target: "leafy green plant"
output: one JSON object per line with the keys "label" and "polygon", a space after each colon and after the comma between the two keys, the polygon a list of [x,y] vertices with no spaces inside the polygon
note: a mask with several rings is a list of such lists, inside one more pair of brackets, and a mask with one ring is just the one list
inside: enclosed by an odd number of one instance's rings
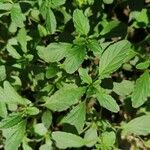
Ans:
{"label": "leafy green plant", "polygon": [[106,150],[133,149],[146,149],[150,148],[150,102],[149,104],[150,93],[150,21],[149,1],[141,0],[58,0],[0,0],[0,104],[0,149],[11,150],[16,150],[20,149],[27,150],[37,149],[42,150],[69,149],[87,149]]}

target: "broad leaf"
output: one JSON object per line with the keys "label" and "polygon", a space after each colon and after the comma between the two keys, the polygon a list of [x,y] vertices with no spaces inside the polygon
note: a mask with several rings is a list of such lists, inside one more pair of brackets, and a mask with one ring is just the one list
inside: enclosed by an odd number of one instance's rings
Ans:
{"label": "broad leaf", "polygon": [[144,69],[147,69],[150,65],[150,61],[148,60],[144,62],[142,62],[136,65],[137,70],[138,69],[142,69],[140,70]]}
{"label": "broad leaf", "polygon": [[6,69],[4,65],[1,65],[0,68],[0,81],[3,81],[6,77]]}
{"label": "broad leaf", "polygon": [[12,128],[7,129],[3,130],[5,138],[6,138],[6,140],[4,144],[4,146],[5,150],[18,150],[19,147],[23,139],[25,133],[26,125],[26,121],[23,121],[21,122]]}
{"label": "broad leaf", "polygon": [[51,33],[49,34],[54,34],[56,30],[57,24],[55,16],[52,10],[51,9],[47,9],[46,20],[46,24],[47,30]]}
{"label": "broad leaf", "polygon": [[112,83],[114,84],[113,91],[117,94],[121,96],[125,96],[131,94],[132,91],[133,93],[134,86],[134,82],[127,80],[123,80],[123,81],[119,83],[117,82]]}
{"label": "broad leaf", "polygon": [[65,86],[59,90],[54,93],[50,98],[46,98],[47,102],[46,100],[45,106],[49,109],[55,111],[62,111],[67,109],[71,106],[77,103],[81,97],[84,93],[85,92],[85,88],[83,87],[77,87],[73,85],[67,85]]}
{"label": "broad leaf", "polygon": [[11,18],[12,22],[16,27],[20,27],[20,28],[24,27],[25,16],[22,14],[21,9],[19,4],[14,4],[11,10]]}
{"label": "broad leaf", "polygon": [[85,123],[86,111],[86,107],[84,102],[82,103],[81,103],[75,107],[68,113],[66,117],[64,117],[61,121],[61,123],[67,123],[72,125],[76,127],[76,128],[79,133],[81,132],[83,128]]}
{"label": "broad leaf", "polygon": [[139,117],[138,117],[132,120],[126,124],[122,126],[123,132],[125,134],[131,134],[133,133],[137,135],[144,135],[144,136],[149,134],[150,132],[150,115],[144,115]]}
{"label": "broad leaf", "polygon": [[43,123],[38,123],[33,126],[34,130],[34,132],[40,136],[45,136],[48,130],[47,129],[44,125]]}
{"label": "broad leaf", "polygon": [[106,50],[102,55],[101,59],[100,60],[99,70],[99,74],[101,78],[105,78],[106,77],[118,69],[123,64],[125,59],[126,59],[127,56],[130,51],[130,43],[128,41],[124,40],[123,40],[121,41],[120,41],[110,46]]}
{"label": "broad leaf", "polygon": [[97,129],[96,124],[93,123],[91,127],[87,130],[84,136],[84,138],[87,144],[86,145],[87,147],[91,147],[97,143],[98,139]]}
{"label": "broad leaf", "polygon": [[104,0],[102,1],[106,4],[110,4],[113,3],[114,0]]}
{"label": "broad leaf", "polygon": [[75,72],[80,66],[84,60],[84,59],[86,55],[86,51],[85,47],[81,46],[76,46],[69,50],[65,61],[64,64],[63,63],[65,69],[67,73],[71,74]]}
{"label": "broad leaf", "polygon": [[17,104],[26,105],[27,103],[26,99],[22,98],[15,90],[8,81],[5,81],[4,84],[4,90],[1,86],[0,89],[0,101],[5,103],[8,104]]}
{"label": "broad leaf", "polygon": [[80,34],[87,35],[90,29],[90,27],[89,23],[88,18],[84,15],[82,10],[76,9],[73,14],[73,19],[74,25],[78,34]]}
{"label": "broad leaf", "polygon": [[107,132],[102,133],[101,137],[100,138],[101,142],[100,146],[102,150],[104,149],[108,149],[106,150],[111,149],[112,149],[112,148],[114,145],[116,140],[116,136],[114,132],[113,131],[109,132],[105,131]]}
{"label": "broad leaf", "polygon": [[17,38],[18,42],[19,42],[24,53],[28,52],[27,51],[27,37],[25,28],[21,28],[18,33]]}
{"label": "broad leaf", "polygon": [[101,55],[103,51],[102,47],[100,45],[97,40],[89,40],[88,43],[88,45],[87,45],[90,50],[93,51],[94,55],[99,58],[100,58]]}
{"label": "broad leaf", "polygon": [[11,105],[11,103],[14,104],[19,104],[26,105],[27,104],[24,98],[23,98],[19,95],[8,81],[5,81],[4,84],[4,89],[0,88],[0,93],[2,93],[1,97],[0,95],[0,100],[8,104],[10,103]]}
{"label": "broad leaf", "polygon": [[10,3],[4,3],[0,2],[0,10],[4,10],[7,11],[11,10],[12,6],[12,4]]}
{"label": "broad leaf", "polygon": [[8,44],[7,44],[6,48],[10,55],[11,56],[16,59],[20,59],[21,57],[21,56],[12,45]]}
{"label": "broad leaf", "polygon": [[7,114],[8,114],[6,104],[5,103],[0,101],[0,117],[5,118],[6,118]]}
{"label": "broad leaf", "polygon": [[92,79],[88,73],[88,70],[86,69],[80,68],[79,70],[79,74],[81,79],[84,83],[91,84],[92,83]]}
{"label": "broad leaf", "polygon": [[101,106],[113,112],[117,113],[119,110],[119,106],[118,105],[112,96],[109,95],[100,90],[96,90],[96,97]]}
{"label": "broad leaf", "polygon": [[47,47],[43,47],[39,46],[37,48],[39,57],[45,61],[48,62],[57,62],[64,58],[66,55],[67,50],[71,49],[71,47],[72,45],[68,43],[53,43],[49,44]]}
{"label": "broad leaf", "polygon": [[139,77],[141,78],[137,79],[133,93],[131,98],[133,107],[137,108],[138,107],[145,103],[145,100],[146,102],[149,95],[150,97],[150,75],[148,71],[146,71]]}
{"label": "broad leaf", "polygon": [[47,129],[49,128],[52,122],[52,115],[51,111],[48,110],[44,112],[41,119],[42,119],[42,122]]}
{"label": "broad leaf", "polygon": [[54,7],[58,7],[64,4],[65,4],[66,0],[51,0],[51,5]]}
{"label": "broad leaf", "polygon": [[10,128],[16,125],[22,121],[22,114],[20,113],[15,113],[13,114],[12,114],[7,117],[0,122],[0,129],[5,129]]}
{"label": "broad leaf", "polygon": [[84,146],[85,142],[84,139],[83,139],[80,137],[76,135],[69,133],[57,131],[55,132],[53,132],[52,135],[53,140],[57,141],[56,142],[56,146],[61,149],[63,149],[75,147],[75,148]]}

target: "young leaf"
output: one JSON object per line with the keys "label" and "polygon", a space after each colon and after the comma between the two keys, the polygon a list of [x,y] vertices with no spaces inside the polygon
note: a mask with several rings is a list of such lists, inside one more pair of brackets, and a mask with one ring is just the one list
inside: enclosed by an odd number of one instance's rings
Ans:
{"label": "young leaf", "polygon": [[135,108],[136,108],[142,105],[147,99],[149,95],[150,97],[150,75],[148,71],[146,71],[139,77],[141,78],[137,79],[133,93],[131,98],[132,102],[132,106]]}
{"label": "young leaf", "polygon": [[117,94],[121,96],[125,96],[131,94],[132,91],[133,93],[134,86],[134,82],[127,80],[123,80],[123,81],[119,83],[117,82],[112,83],[114,84],[113,91]]}
{"label": "young leaf", "polygon": [[79,133],[81,132],[83,128],[85,123],[86,111],[86,107],[84,102],[81,103],[75,107],[69,112],[71,113],[68,113],[66,117],[64,117],[61,121],[62,125],[64,123],[72,124],[71,125],[75,126],[77,130]]}
{"label": "young leaf", "polygon": [[53,140],[57,141],[56,142],[56,146],[61,149],[71,148],[74,147],[76,148],[81,147],[85,145],[85,143],[84,139],[83,139],[80,137],[76,135],[69,133],[57,131],[55,132],[53,132],[52,135]]}
{"label": "young leaf", "polygon": [[123,132],[125,134],[129,134],[133,133],[137,135],[144,135],[144,136],[149,134],[150,132],[150,115],[144,115],[139,117],[138,117],[132,120],[126,124],[122,126]]}
{"label": "young leaf", "polygon": [[70,48],[70,52],[69,50],[65,61],[64,64],[63,63],[65,69],[67,73],[71,74],[75,72],[80,66],[84,60],[84,59],[86,55],[86,51],[85,47],[81,46],[74,46],[71,50]]}
{"label": "young leaf", "polygon": [[66,0],[51,0],[51,5],[54,7],[58,7],[64,4],[65,4]]}
{"label": "young leaf", "polygon": [[97,143],[98,139],[97,129],[96,124],[93,123],[91,127],[87,130],[84,136],[84,138],[87,144],[86,145],[87,147],[91,147],[95,145]]}
{"label": "young leaf", "polygon": [[126,59],[127,56],[129,51],[130,51],[130,43],[128,42],[129,41],[124,40],[120,41],[110,46],[106,50],[102,55],[101,59],[100,60],[99,70],[99,74],[101,78],[105,78],[106,77],[115,71],[123,64],[125,59]]}
{"label": "young leaf", "polygon": [[21,28],[18,33],[17,38],[17,39],[21,46],[23,52],[26,53],[27,51],[27,36],[25,28]]}
{"label": "young leaf", "polygon": [[39,124],[35,124],[33,128],[34,128],[34,132],[41,136],[42,136],[46,135],[47,131],[48,131],[46,127],[45,127],[43,123],[37,123]]}
{"label": "young leaf", "polygon": [[102,47],[100,45],[97,40],[89,40],[88,43],[88,45],[87,45],[90,50],[93,51],[94,55],[99,58],[100,58],[101,55],[103,51]]}
{"label": "young leaf", "polygon": [[116,137],[115,133],[112,131],[110,132],[106,132],[102,133],[100,140],[101,138],[101,149],[109,149],[113,147],[115,143]]}
{"label": "young leaf", "polygon": [[50,62],[57,62],[64,58],[66,55],[67,50],[71,49],[71,47],[72,45],[68,43],[53,43],[49,44],[47,47],[43,47],[39,46],[37,48],[39,57],[45,61],[49,63]]}
{"label": "young leaf", "polygon": [[45,106],[49,109],[53,111],[62,111],[67,109],[71,106],[77,103],[81,97],[84,93],[85,92],[85,88],[83,87],[77,87],[74,85],[66,85],[56,92],[49,98],[47,98],[47,100],[45,104]]}
{"label": "young leaf", "polygon": [[87,17],[84,15],[82,10],[76,9],[73,14],[73,19],[74,25],[76,29],[76,32],[79,34],[87,35],[90,29],[89,21]]}
{"label": "young leaf", "polygon": [[54,34],[56,30],[57,24],[55,16],[52,10],[51,9],[47,9],[46,20],[46,24],[47,30],[51,33],[49,34]]}
{"label": "young leaf", "polygon": [[20,59],[21,57],[21,56],[12,45],[8,44],[7,44],[6,48],[10,55],[11,56],[16,59]]}
{"label": "young leaf", "polygon": [[11,18],[12,22],[16,27],[20,27],[20,28],[24,27],[25,16],[22,14],[21,9],[19,4],[14,4],[11,10]]}
{"label": "young leaf", "polygon": [[4,89],[3,90],[0,88],[1,93],[4,93],[2,94],[3,98],[2,100],[6,103],[9,104],[9,103],[12,104],[10,103],[14,104],[18,104],[25,105],[27,104],[24,98],[21,97],[15,90],[8,81],[5,81],[4,84]]}
{"label": "young leaf", "polygon": [[79,70],[79,74],[81,79],[84,83],[91,84],[92,83],[92,79],[88,74],[88,70],[83,68],[80,68]]}
{"label": "young leaf", "polygon": [[42,122],[47,129],[49,128],[52,122],[52,115],[51,111],[48,110],[44,112],[41,119],[42,119]]}
{"label": "young leaf", "polygon": [[4,146],[5,150],[13,150],[11,149],[15,150],[19,150],[18,149],[23,139],[25,133],[26,127],[26,121],[23,121],[21,122],[12,128],[7,129],[3,130],[4,134],[6,138],[6,140],[4,144]]}
{"label": "young leaf", "polygon": [[25,111],[26,114],[32,116],[32,115],[36,115],[39,114],[40,110],[38,108],[34,107],[27,107]]}
{"label": "young leaf", "polygon": [[12,4],[10,3],[4,3],[0,1],[0,10],[10,11],[12,7]]}
{"label": "young leaf", "polygon": [[102,1],[106,4],[110,4],[113,3],[114,0],[104,0]]}
{"label": "young leaf", "polygon": [[96,97],[101,106],[115,113],[117,113],[119,111],[119,107],[115,100],[114,99],[114,98],[107,94],[99,90],[96,90]]}
{"label": "young leaf", "polygon": [[136,68],[139,69],[144,70],[142,69],[147,69],[150,65],[150,61],[149,60],[144,62],[143,62],[136,65]]}
{"label": "young leaf", "polygon": [[0,81],[3,81],[6,77],[6,69],[4,65],[1,65],[0,68]]}

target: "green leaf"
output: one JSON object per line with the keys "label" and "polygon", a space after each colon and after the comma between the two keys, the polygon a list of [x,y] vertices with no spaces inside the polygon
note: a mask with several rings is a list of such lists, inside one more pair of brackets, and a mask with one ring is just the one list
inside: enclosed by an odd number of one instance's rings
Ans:
{"label": "green leaf", "polygon": [[123,132],[125,134],[130,134],[132,133],[138,135],[143,135],[145,136],[149,134],[150,132],[150,115],[144,115],[139,117],[138,117],[130,121],[126,124],[122,126]]}
{"label": "green leaf", "polygon": [[67,115],[68,116],[66,116],[61,120],[61,124],[66,123],[70,124],[76,127],[76,128],[79,133],[81,132],[83,128],[85,123],[86,111],[86,106],[84,102],[83,102],[79,104],[70,111]]}
{"label": "green leaf", "polygon": [[134,86],[134,82],[127,80],[123,80],[122,82],[118,83],[119,82],[114,82],[113,85],[114,85],[113,90],[115,93],[121,96],[125,96],[131,94],[132,91],[133,93]]}
{"label": "green leaf", "polygon": [[43,123],[39,123],[37,124],[36,124],[33,126],[34,130],[35,133],[41,136],[45,136],[48,131],[46,127],[45,127]]}
{"label": "green leaf", "polygon": [[106,149],[107,150],[113,147],[115,143],[116,137],[115,133],[113,131],[109,132],[106,132],[102,133],[100,140],[101,138],[101,149]]}
{"label": "green leaf", "polygon": [[8,111],[7,113],[7,108],[5,103],[0,101],[0,117],[5,118],[7,117]]}
{"label": "green leaf", "polygon": [[26,127],[26,121],[23,121],[21,122],[12,128],[7,129],[3,130],[4,134],[6,138],[6,140],[4,144],[5,146],[4,145],[5,150],[18,150],[19,147],[23,139],[25,133]]}
{"label": "green leaf", "polygon": [[21,28],[18,33],[17,35],[17,39],[20,44],[23,51],[25,54],[27,51],[27,38],[26,29],[25,28]]}
{"label": "green leaf", "polygon": [[75,147],[75,148],[84,146],[85,142],[84,139],[83,139],[80,137],[76,135],[69,133],[57,131],[55,132],[53,132],[52,135],[53,140],[57,141],[56,142],[56,146],[61,149],[63,149]]}
{"label": "green leaf", "polygon": [[46,73],[46,78],[49,79],[55,77],[56,75],[59,71],[59,69],[57,65],[55,64],[49,64],[51,65],[47,68]]}
{"label": "green leaf", "polygon": [[11,56],[16,59],[20,59],[21,57],[21,56],[12,45],[8,44],[7,44],[6,48],[10,55]]}
{"label": "green leaf", "polygon": [[120,25],[120,21],[114,20],[113,21],[107,22],[104,24],[104,28],[103,29],[100,33],[100,35],[105,35],[110,32],[114,29],[118,27]]}
{"label": "green leaf", "polygon": [[52,122],[52,115],[51,111],[48,110],[44,112],[41,119],[42,119],[42,122],[47,129],[49,128]]}
{"label": "green leaf", "polygon": [[26,99],[22,98],[15,90],[10,84],[8,81],[5,81],[4,84],[4,90],[1,86],[0,89],[0,101],[5,103],[8,104],[17,104],[26,105],[27,103]]}
{"label": "green leaf", "polygon": [[87,69],[81,68],[79,70],[79,74],[81,79],[84,83],[91,84],[92,82],[92,78],[89,76],[88,71]]}
{"label": "green leaf", "polygon": [[22,142],[22,146],[23,150],[33,150],[29,145],[27,140],[29,140],[25,137],[24,137]]}
{"label": "green leaf", "polygon": [[52,43],[47,46],[48,47],[44,47],[38,46],[37,48],[39,57],[45,61],[49,63],[50,62],[57,62],[64,58],[66,55],[67,50],[71,48],[72,45],[68,43],[63,43],[59,42],[61,43]]}
{"label": "green leaf", "polygon": [[88,43],[88,45],[87,45],[90,50],[93,51],[94,55],[99,58],[100,58],[101,55],[103,51],[102,47],[100,45],[97,40],[89,40]]}
{"label": "green leaf", "polygon": [[81,97],[84,93],[85,92],[85,88],[83,87],[78,87],[74,85],[70,85],[72,84],[68,85],[67,85],[63,87],[59,90],[54,93],[50,98],[46,98],[47,102],[46,100],[45,106],[49,109],[53,111],[62,111],[67,109],[71,106],[77,103]]}
{"label": "green leaf", "polygon": [[102,1],[106,4],[112,4],[114,0],[104,0]]}
{"label": "green leaf", "polygon": [[144,70],[142,69],[147,69],[150,65],[150,61],[148,60],[149,61],[142,62],[136,65],[136,68],[139,69]]}
{"label": "green leaf", "polygon": [[48,33],[45,27],[39,24],[38,25],[38,29],[40,36],[40,37],[44,37],[48,35]]}
{"label": "green leaf", "polygon": [[57,24],[55,16],[52,10],[51,9],[47,9],[46,18],[46,24],[47,30],[51,33],[49,34],[54,34],[56,30]]}
{"label": "green leaf", "polygon": [[51,0],[51,3],[52,7],[58,7],[64,4],[65,4],[66,0]]}
{"label": "green leaf", "polygon": [[137,79],[133,93],[131,98],[132,102],[132,106],[135,108],[139,107],[144,104],[147,100],[148,96],[150,96],[150,75],[148,71],[146,71],[139,77],[141,78]]}
{"label": "green leaf", "polygon": [[11,128],[12,127],[16,125],[22,121],[22,114],[20,113],[14,113],[10,115],[4,119],[0,122],[0,130],[3,129]]}
{"label": "green leaf", "polygon": [[100,60],[99,70],[99,74],[101,78],[105,78],[106,77],[117,70],[124,62],[124,61],[126,58],[130,50],[130,43],[128,41],[124,40],[123,40],[121,41],[120,41],[108,47],[108,49],[106,49],[102,55],[101,59]]}
{"label": "green leaf", "polygon": [[114,99],[114,98],[100,90],[96,90],[96,97],[101,106],[115,113],[117,113],[119,111],[119,107],[115,100]]}
{"label": "green leaf", "polygon": [[40,110],[38,108],[34,107],[27,107],[25,111],[25,113],[28,115],[32,115],[30,116],[35,115],[39,114]]}
{"label": "green leaf", "polygon": [[86,55],[86,51],[85,47],[81,46],[74,46],[73,48],[69,50],[65,61],[63,65],[65,70],[66,70],[67,73],[71,74],[75,72],[80,66],[84,60],[84,59]]}
{"label": "green leaf", "polygon": [[0,10],[3,10],[10,11],[12,7],[12,4],[10,3],[4,3],[0,2]]}
{"label": "green leaf", "polygon": [[1,65],[0,68],[0,81],[1,81],[5,80],[6,76],[6,69],[4,65]]}
{"label": "green leaf", "polygon": [[20,27],[20,28],[24,27],[25,16],[22,14],[21,9],[19,4],[14,4],[11,10],[11,18],[12,22],[16,27]]}
{"label": "green leaf", "polygon": [[73,13],[73,19],[74,25],[76,29],[76,31],[77,33],[83,35],[81,34],[86,35],[87,35],[90,29],[89,21],[87,17],[84,15],[82,10],[76,9]]}
{"label": "green leaf", "polygon": [[10,103],[14,104],[18,104],[25,105],[27,104],[24,98],[21,97],[15,90],[8,81],[5,81],[4,84],[4,89],[0,88],[0,93],[2,93],[1,97],[0,95],[0,100],[4,100],[2,101],[8,104],[12,104]]}
{"label": "green leaf", "polygon": [[87,144],[86,145],[87,147],[91,147],[95,145],[97,143],[98,139],[97,129],[96,124],[93,123],[91,127],[87,130],[84,136],[84,138]]}

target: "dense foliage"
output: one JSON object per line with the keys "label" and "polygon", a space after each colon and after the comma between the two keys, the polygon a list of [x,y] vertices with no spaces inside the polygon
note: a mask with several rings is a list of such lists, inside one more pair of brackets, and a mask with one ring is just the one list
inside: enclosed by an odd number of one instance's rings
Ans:
{"label": "dense foliage", "polygon": [[145,150],[150,148],[150,65],[150,0],[0,0],[0,104],[0,149],[11,150],[23,149],[24,150],[53,150],[57,149],[114,150]]}

